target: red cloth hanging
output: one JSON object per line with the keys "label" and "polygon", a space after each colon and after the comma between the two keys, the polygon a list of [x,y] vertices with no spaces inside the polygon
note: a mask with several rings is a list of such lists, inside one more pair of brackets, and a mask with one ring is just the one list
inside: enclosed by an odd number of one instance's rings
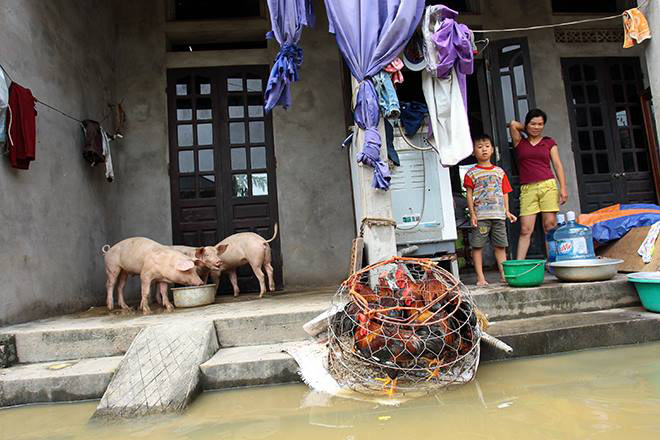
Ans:
{"label": "red cloth hanging", "polygon": [[20,169],[28,169],[31,161],[35,160],[36,140],[36,118],[35,99],[30,90],[19,85],[14,82],[10,85],[9,94],[9,113],[8,117],[9,123],[8,134],[9,156],[12,167]]}

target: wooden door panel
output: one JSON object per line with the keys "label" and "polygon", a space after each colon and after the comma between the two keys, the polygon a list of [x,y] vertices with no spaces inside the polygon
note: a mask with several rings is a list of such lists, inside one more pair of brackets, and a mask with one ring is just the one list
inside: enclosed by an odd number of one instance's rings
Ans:
{"label": "wooden door panel", "polygon": [[563,59],[562,66],[567,98],[580,196],[581,210],[586,213],[617,203],[653,203],[656,199],[655,188],[652,178],[647,140],[644,131],[643,113],[639,97],[641,81],[641,72],[638,58],[603,58],[599,59]]}
{"label": "wooden door panel", "polygon": [[[263,94],[268,75],[268,66],[234,66],[193,69],[172,69],[168,71],[168,107],[170,142],[170,171],[172,200],[173,242],[196,246],[214,244],[233,233],[251,231],[268,238],[272,236],[274,224],[278,221],[274,146],[272,130],[272,116],[263,112]],[[282,263],[279,238],[271,243],[276,286],[282,288]],[[239,271],[239,285],[242,291],[259,290],[258,283],[248,266]],[[221,284],[221,291],[232,291],[227,282]]]}

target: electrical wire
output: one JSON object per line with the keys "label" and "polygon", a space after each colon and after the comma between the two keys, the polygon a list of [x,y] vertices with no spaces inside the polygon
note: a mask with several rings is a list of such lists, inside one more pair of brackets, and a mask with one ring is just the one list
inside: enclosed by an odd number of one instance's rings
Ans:
{"label": "electrical wire", "polygon": [[[574,25],[594,22],[607,21],[623,17],[624,12],[619,14],[603,17],[578,20],[566,22],[544,25],[540,25],[515,28],[494,29],[476,30],[472,30],[473,34],[482,33],[495,33],[514,32],[536,30]],[[644,9],[647,7],[650,0],[645,0],[639,4],[638,3],[637,9]]]}

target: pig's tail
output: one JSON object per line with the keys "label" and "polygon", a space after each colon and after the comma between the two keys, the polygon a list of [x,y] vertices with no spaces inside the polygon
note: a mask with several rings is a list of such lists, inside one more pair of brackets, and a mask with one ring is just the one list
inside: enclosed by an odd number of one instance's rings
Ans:
{"label": "pig's tail", "polygon": [[110,245],[106,244],[101,248],[103,254],[105,255],[109,250],[110,249]]}

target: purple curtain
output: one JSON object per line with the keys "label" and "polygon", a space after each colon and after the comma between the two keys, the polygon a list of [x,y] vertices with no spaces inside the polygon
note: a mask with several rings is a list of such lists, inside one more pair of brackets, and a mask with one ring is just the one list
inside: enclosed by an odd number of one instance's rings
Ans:
{"label": "purple curtain", "polygon": [[398,55],[412,35],[422,16],[425,4],[425,0],[324,0],[330,26],[330,32],[335,34],[339,48],[352,74],[359,82],[359,89],[357,94],[354,115],[357,125],[365,131],[365,139],[362,151],[358,153],[357,160],[374,168],[373,186],[379,189],[388,190],[390,178],[388,166],[380,159],[381,139],[377,128],[379,120],[379,110],[378,99],[371,77],[379,72]]}
{"label": "purple curtain", "polygon": [[277,55],[269,77],[266,89],[264,107],[267,112],[272,110],[275,106],[280,105],[286,109],[291,105],[290,82],[299,80],[299,70],[303,60],[303,50],[298,45],[302,32],[303,26],[314,26],[314,18],[311,0],[268,0],[272,30],[266,34],[266,38],[274,38],[280,43],[281,48]]}

